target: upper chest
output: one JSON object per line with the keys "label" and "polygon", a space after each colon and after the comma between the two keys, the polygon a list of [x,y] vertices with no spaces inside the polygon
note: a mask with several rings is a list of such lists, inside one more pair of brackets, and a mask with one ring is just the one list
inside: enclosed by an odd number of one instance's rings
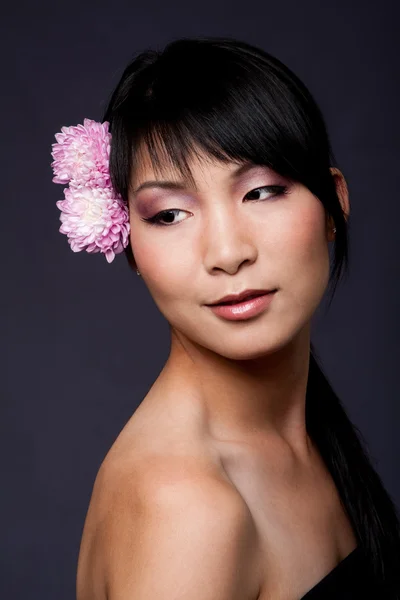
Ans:
{"label": "upper chest", "polygon": [[296,600],[300,598],[334,568],[358,544],[355,535],[335,485],[322,460],[318,457],[308,465],[301,465],[292,457],[252,451],[238,447],[224,450],[221,454],[221,463],[226,476],[242,497],[247,506],[257,533],[257,561],[256,570],[261,589],[259,600]]}

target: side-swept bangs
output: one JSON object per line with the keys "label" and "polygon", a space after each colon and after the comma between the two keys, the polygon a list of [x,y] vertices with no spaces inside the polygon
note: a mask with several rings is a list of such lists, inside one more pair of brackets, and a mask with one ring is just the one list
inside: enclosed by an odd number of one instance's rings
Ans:
{"label": "side-swept bangs", "polygon": [[204,156],[224,162],[248,162],[267,166],[280,175],[303,184],[323,203],[328,217],[332,217],[336,227],[339,246],[335,269],[347,258],[347,244],[344,218],[329,167],[333,165],[334,159],[322,113],[309,91],[299,78],[275,57],[246,43],[226,38],[184,38],[171,42],[162,52],[151,50],[143,52],[128,65],[110,101],[103,119],[109,121],[112,138],[110,169],[114,187],[127,202],[132,177],[140,163],[140,148],[145,148],[155,173],[162,173],[167,164],[178,170],[184,180],[194,183],[189,164],[195,158],[200,159]]}

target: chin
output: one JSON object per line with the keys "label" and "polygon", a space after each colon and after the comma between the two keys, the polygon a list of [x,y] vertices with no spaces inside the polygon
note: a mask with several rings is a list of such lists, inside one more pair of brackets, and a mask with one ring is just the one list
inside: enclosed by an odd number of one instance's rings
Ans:
{"label": "chin", "polygon": [[204,327],[200,336],[198,331],[196,336],[188,335],[188,338],[194,340],[195,343],[209,350],[214,353],[231,360],[253,360],[272,355],[291,343],[298,333],[298,328],[289,327],[283,328],[280,322],[279,327],[264,324],[258,327],[253,323],[252,327],[246,331],[238,328],[235,330],[233,325],[231,331],[227,330],[223,333],[216,327]]}

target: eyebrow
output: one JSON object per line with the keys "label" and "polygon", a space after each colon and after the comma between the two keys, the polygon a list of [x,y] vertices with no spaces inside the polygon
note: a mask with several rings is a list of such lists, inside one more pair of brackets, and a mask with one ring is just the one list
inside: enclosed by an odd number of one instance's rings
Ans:
{"label": "eyebrow", "polygon": [[[165,189],[182,190],[186,189],[187,185],[184,181],[180,181],[176,182],[168,180],[149,180],[139,185],[132,193],[137,194],[141,190],[149,188],[158,188]],[[269,168],[265,165],[258,165],[254,163],[250,162],[245,162],[232,171],[229,177],[231,179],[238,178],[244,173],[254,168],[260,167]]]}

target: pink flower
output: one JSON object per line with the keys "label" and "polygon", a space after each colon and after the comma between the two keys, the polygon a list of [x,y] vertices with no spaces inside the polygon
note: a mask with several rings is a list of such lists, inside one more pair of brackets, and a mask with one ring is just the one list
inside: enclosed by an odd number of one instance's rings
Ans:
{"label": "pink flower", "polygon": [[79,185],[75,187],[64,189],[65,200],[56,201],[57,207],[62,211],[60,218],[62,224],[59,231],[67,235],[71,249],[76,252],[86,249],[89,253],[101,252],[105,253],[107,261],[111,264],[116,254],[122,252],[129,240],[129,218],[125,203],[113,191],[110,187],[103,188]]}
{"label": "pink flower", "polygon": [[59,231],[67,235],[71,249],[75,252],[85,250],[90,253],[101,252],[105,254],[108,262],[112,262],[116,254],[121,253],[128,244],[130,229],[128,209],[120,195],[115,192],[111,184],[109,165],[111,135],[108,130],[108,122],[100,123],[84,118],[84,124],[70,127],[62,127],[61,133],[55,135],[57,143],[52,145],[52,155],[55,161],[51,164],[54,174],[53,183],[70,184],[64,191],[65,199],[55,203],[61,211],[61,225]]}
{"label": "pink flower", "polygon": [[100,123],[85,118],[84,123],[76,126],[62,127],[61,132],[55,135],[57,143],[52,144],[52,156],[55,160],[50,164],[53,168],[55,177],[53,179],[53,183],[67,184],[72,180],[77,185],[89,182],[104,188],[110,184],[109,171],[109,160],[111,135],[108,131],[109,122]]}

